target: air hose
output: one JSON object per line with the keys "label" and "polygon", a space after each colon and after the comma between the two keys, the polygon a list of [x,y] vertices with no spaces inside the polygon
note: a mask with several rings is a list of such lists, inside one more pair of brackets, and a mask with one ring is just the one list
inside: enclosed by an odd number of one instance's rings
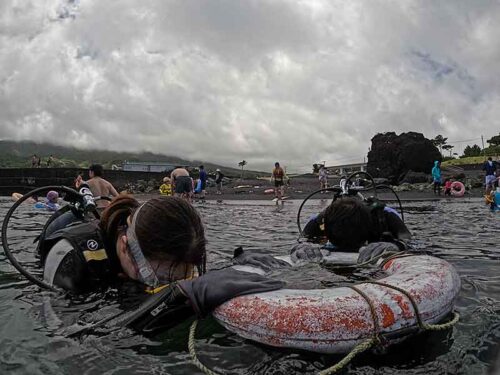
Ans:
{"label": "air hose", "polygon": [[[31,197],[50,190],[61,191],[66,193],[75,202],[73,208],[82,212],[89,210],[97,217],[99,217],[94,205],[90,204],[92,202],[79,192],[71,188],[64,186],[58,186],[54,185],[50,186],[40,187],[29,192],[16,201],[8,211],[3,221],[1,234],[2,236],[2,245],[5,255],[13,266],[24,276],[31,282],[45,289],[58,292],[61,292],[61,290],[47,283],[42,279],[33,275],[29,272],[20,264],[12,253],[10,249],[8,238],[8,224],[13,214],[20,205]],[[44,227],[43,231],[45,230],[52,220],[50,218],[49,221]]]}
{"label": "air hose", "polygon": [[[373,190],[375,198],[377,195],[377,190],[390,190],[395,196],[398,203],[402,221],[404,222],[404,214],[401,201],[398,195],[391,186],[383,184],[377,185],[371,175],[366,172],[355,172],[346,179],[346,191],[339,186],[335,186],[314,191],[305,198],[299,207],[296,220],[299,233],[299,240],[303,235],[302,227],[300,222],[302,210],[306,202],[314,196],[314,195],[325,192],[334,192],[332,203],[338,199],[347,196],[357,197],[363,200],[367,200],[362,193]],[[350,182],[354,177],[361,174],[367,176],[371,182],[371,186],[364,188],[365,187],[349,188]]]}

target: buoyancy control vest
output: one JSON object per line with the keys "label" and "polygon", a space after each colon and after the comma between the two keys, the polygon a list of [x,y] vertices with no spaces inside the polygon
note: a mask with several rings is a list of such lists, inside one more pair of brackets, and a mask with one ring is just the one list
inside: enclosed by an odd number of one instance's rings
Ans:
{"label": "buoyancy control vest", "polygon": [[85,269],[88,285],[99,284],[109,281],[115,277],[119,269],[117,257],[107,253],[105,248],[98,220],[95,220],[87,222],[73,224],[55,232],[41,241],[39,248],[42,264],[45,265],[45,261],[50,251],[55,244],[62,239],[67,240],[72,246],[76,257],[75,261]]}

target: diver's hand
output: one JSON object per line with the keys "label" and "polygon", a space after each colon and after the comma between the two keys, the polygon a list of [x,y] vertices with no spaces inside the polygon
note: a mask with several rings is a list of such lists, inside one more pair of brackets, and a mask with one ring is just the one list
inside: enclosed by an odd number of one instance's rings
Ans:
{"label": "diver's hand", "polygon": [[178,282],[178,286],[182,292],[189,300],[197,315],[201,317],[205,316],[215,308],[225,302],[235,297],[248,294],[265,292],[280,289],[285,285],[282,281],[273,280],[258,274],[240,271],[231,268],[228,268],[216,271],[211,271],[199,277],[192,280],[183,280]]}
{"label": "diver's hand", "polygon": [[374,262],[380,258],[387,257],[399,252],[401,252],[399,248],[396,244],[389,242],[373,242],[363,247],[359,250],[359,254],[358,258],[357,263],[364,263],[370,261]]}
{"label": "diver's hand", "polygon": [[276,258],[268,254],[262,254],[246,251],[239,247],[234,251],[233,263],[239,265],[245,265],[257,267],[263,269],[264,271],[268,271],[272,269],[286,267],[291,266],[287,262]]}
{"label": "diver's hand", "polygon": [[293,246],[290,253],[292,262],[296,263],[300,261],[319,262],[323,259],[323,255],[320,250],[319,246],[309,243],[300,243]]}

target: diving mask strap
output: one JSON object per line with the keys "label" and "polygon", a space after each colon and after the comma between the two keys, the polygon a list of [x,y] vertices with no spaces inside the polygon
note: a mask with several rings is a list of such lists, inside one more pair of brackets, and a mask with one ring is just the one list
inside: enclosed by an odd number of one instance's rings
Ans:
{"label": "diving mask strap", "polygon": [[140,246],[137,238],[135,232],[135,227],[138,214],[141,209],[144,205],[143,203],[136,211],[133,216],[131,224],[127,229],[126,236],[127,234],[129,248],[135,262],[138,268],[138,276],[140,281],[149,286],[154,288],[158,287],[160,283],[157,277],[150,264],[144,256],[143,252]]}

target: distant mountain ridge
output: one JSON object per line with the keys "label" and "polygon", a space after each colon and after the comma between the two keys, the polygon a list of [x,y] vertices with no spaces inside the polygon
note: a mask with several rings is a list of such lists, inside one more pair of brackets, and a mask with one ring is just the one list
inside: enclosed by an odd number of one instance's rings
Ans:
{"label": "distant mountain ridge", "polygon": [[[102,164],[105,168],[110,169],[113,164],[121,166],[124,161],[135,162],[164,162],[176,165],[183,165],[197,167],[202,164],[210,171],[219,168],[226,174],[237,176],[241,173],[241,169],[228,167],[204,161],[192,160],[188,160],[173,156],[148,152],[137,153],[109,151],[105,150],[86,150],[63,146],[55,145],[48,143],[38,143],[30,141],[20,141],[0,140],[0,168],[14,168],[31,167],[31,158],[33,153],[42,158],[41,166],[45,167],[49,156],[53,154],[54,160],[52,167],[69,167],[86,168],[93,163],[97,163]],[[269,174],[265,172],[245,170],[245,177],[254,177],[260,175]]]}

